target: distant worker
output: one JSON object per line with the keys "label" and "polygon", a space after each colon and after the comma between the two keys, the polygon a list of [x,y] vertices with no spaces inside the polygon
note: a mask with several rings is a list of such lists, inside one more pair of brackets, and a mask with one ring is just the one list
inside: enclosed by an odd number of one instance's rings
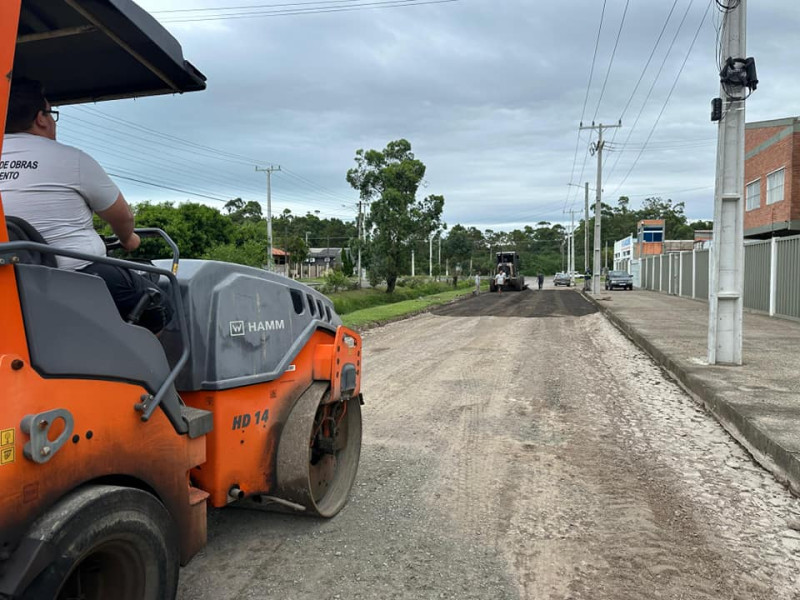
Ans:
{"label": "distant worker", "polygon": [[480,284],[481,280],[480,275],[476,273],[475,276],[474,280],[475,284],[475,293],[477,296],[480,292]]}
{"label": "distant worker", "polygon": [[540,272],[537,277],[538,285],[538,289],[542,291],[544,280],[544,275]]}
{"label": "distant worker", "polygon": [[502,293],[502,288],[505,282],[506,274],[501,265],[498,269],[498,273],[494,277],[496,286],[498,293]]}
{"label": "distant worker", "polygon": [[[45,98],[42,83],[25,79],[14,79],[12,83],[0,167],[0,189],[6,214],[24,219],[36,229],[50,245],[56,248],[98,256],[106,256],[106,245],[93,228],[93,212],[109,224],[126,252],[139,248],[140,238],[134,231],[134,217],[128,204],[118,188],[98,163],[83,151],[56,142],[56,123],[59,114]],[[149,280],[124,268],[86,260],[56,256],[59,268],[79,271],[97,276],[104,280],[122,317],[127,319],[143,295],[156,287]],[[156,333],[163,329],[171,319],[172,309],[160,292],[140,317],[139,324]]]}

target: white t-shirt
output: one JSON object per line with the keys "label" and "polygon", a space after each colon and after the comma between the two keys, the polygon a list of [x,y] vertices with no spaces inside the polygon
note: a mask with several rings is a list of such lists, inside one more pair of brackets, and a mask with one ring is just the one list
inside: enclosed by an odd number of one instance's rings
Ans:
{"label": "white t-shirt", "polygon": [[[105,210],[113,205],[121,192],[97,162],[81,150],[57,142],[44,137],[26,133],[5,134],[0,159],[0,192],[6,214],[23,218],[36,228],[48,243],[54,247],[101,256],[105,255],[105,245],[93,228],[92,213]],[[78,269],[88,265],[89,261],[57,256],[59,268]]]}

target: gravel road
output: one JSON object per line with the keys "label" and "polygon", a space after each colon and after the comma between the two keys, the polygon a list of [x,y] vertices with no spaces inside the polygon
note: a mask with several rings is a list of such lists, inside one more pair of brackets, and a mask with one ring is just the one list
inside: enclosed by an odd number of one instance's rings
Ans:
{"label": "gravel road", "polygon": [[364,333],[364,441],[360,470],[350,504],[332,521],[231,509],[211,513],[208,547],[181,572],[181,599],[465,599],[709,599],[788,600],[800,597],[800,504],[756,463],[708,416],[573,290],[547,290],[483,295]]}

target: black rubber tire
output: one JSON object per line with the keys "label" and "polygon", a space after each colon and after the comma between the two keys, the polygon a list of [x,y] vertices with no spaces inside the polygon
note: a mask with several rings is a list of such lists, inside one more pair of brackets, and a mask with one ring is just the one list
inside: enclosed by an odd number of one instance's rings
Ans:
{"label": "black rubber tire", "polygon": [[23,600],[64,600],[75,598],[86,600],[171,600],[175,598],[179,574],[178,537],[173,519],[161,502],[151,494],[138,489],[114,486],[96,485],[78,489],[64,498],[34,524],[29,536],[49,542],[55,549],[56,557],[45,570],[37,576],[22,596]]}

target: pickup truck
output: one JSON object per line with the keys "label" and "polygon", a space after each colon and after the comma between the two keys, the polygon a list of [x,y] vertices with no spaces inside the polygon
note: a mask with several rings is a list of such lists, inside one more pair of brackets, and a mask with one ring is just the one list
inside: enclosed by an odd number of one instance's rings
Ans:
{"label": "pickup truck", "polygon": [[629,290],[633,290],[633,276],[625,271],[613,270],[608,272],[605,281],[605,290],[612,290],[616,288]]}

